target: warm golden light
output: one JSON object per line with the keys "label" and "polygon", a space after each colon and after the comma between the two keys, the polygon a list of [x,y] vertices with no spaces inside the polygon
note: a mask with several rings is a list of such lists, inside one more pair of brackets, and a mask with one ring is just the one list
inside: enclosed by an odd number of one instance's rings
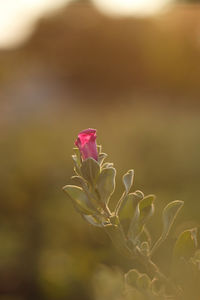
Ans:
{"label": "warm golden light", "polygon": [[11,0],[1,0],[0,3],[0,48],[6,48],[14,46],[19,44],[31,33],[34,28],[35,23],[38,18],[44,14],[49,12],[54,9],[70,1],[65,0],[17,0],[19,1]]}
{"label": "warm golden light", "polygon": [[127,15],[144,15],[153,14],[159,11],[164,6],[171,1],[169,0],[108,0],[94,0],[94,2],[102,11],[113,14],[122,15],[126,14]]}
{"label": "warm golden light", "polygon": [[[54,9],[73,1],[74,0],[17,0],[0,0],[0,48],[6,48],[16,46],[22,42],[27,38],[34,28],[37,19],[44,14],[49,12]],[[151,14],[156,12],[167,3],[171,0],[92,0],[93,2],[99,9],[105,13],[119,15],[144,15]]]}

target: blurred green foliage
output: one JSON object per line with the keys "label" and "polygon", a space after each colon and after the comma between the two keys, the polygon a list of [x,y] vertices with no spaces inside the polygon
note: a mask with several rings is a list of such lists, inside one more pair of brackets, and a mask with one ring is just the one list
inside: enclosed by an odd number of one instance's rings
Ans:
{"label": "blurred green foliage", "polygon": [[[186,203],[183,211],[178,219],[182,226],[170,235],[171,243],[165,244],[166,260],[161,263],[163,268],[167,268],[167,259],[170,246],[175,240],[181,229],[199,223],[198,200],[200,164],[199,159],[200,142],[199,137],[200,121],[196,112],[189,112],[183,109],[176,110],[169,107],[143,107],[130,105],[114,107],[109,110],[104,107],[97,110],[93,108],[86,107],[79,110],[72,108],[43,113],[40,118],[31,117],[27,120],[18,120],[10,125],[1,123],[1,187],[0,234],[1,246],[0,283],[1,291],[12,293],[22,292],[29,297],[42,297],[46,299],[77,299],[81,294],[82,299],[91,299],[90,292],[91,279],[99,263],[118,266],[125,270],[130,269],[130,263],[122,258],[116,253],[107,237],[100,230],[88,225],[75,211],[61,189],[63,185],[70,182],[73,165],[71,157],[73,144],[77,133],[82,129],[90,126],[98,129],[98,141],[109,155],[109,160],[113,161],[118,171],[117,178],[117,189],[112,199],[113,205],[119,198],[123,188],[120,177],[130,166],[136,170],[134,189],[141,189],[146,193],[154,192],[157,196],[157,216],[155,224],[150,224],[154,229],[155,238],[159,236],[161,223],[159,210],[167,203],[175,198],[183,199]],[[159,261],[159,252],[154,259]],[[184,225],[185,220],[192,222]]]}

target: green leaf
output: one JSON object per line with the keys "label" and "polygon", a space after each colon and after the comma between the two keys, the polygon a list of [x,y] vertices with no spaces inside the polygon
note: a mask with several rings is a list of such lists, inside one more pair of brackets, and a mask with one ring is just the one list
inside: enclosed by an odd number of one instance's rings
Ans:
{"label": "green leaf", "polygon": [[100,167],[97,161],[90,157],[91,158],[88,158],[82,162],[81,171],[83,178],[89,182],[92,186],[94,185],[99,175],[100,171]]}
{"label": "green leaf", "polygon": [[[137,205],[139,201],[144,198],[144,193],[138,190],[133,193],[126,195],[126,192],[123,193],[121,198],[119,200],[117,204],[115,209],[115,213],[116,215],[121,214],[121,218],[123,219],[125,214],[126,217],[128,211],[128,215],[132,217],[131,218],[133,217],[132,211],[132,202],[133,204],[134,210],[135,212],[136,203]],[[131,206],[131,210],[129,213],[128,210]]]}
{"label": "green leaf", "polygon": [[149,195],[147,196],[146,196],[140,201],[136,207],[135,212],[135,214],[131,221],[130,227],[129,228],[128,235],[129,239],[133,241],[133,242],[137,241],[138,237],[141,233],[143,230],[144,225],[145,225],[154,212],[154,205],[153,203],[155,199],[155,196],[153,195]]}
{"label": "green leaf", "polygon": [[153,214],[154,210],[154,206],[152,206],[155,199],[155,195],[147,195],[149,196],[145,196],[139,203],[140,218],[140,222],[145,223],[148,218]]}
{"label": "green leaf", "polygon": [[131,193],[129,194],[122,199],[123,200],[120,207],[119,206],[119,211],[117,215],[119,216],[120,220],[121,223],[125,231],[126,232],[127,232],[130,225],[130,223],[135,214],[135,211],[139,201],[141,200],[141,197],[143,197],[143,193],[139,191],[135,191],[137,192]]}
{"label": "green leaf", "polygon": [[169,233],[170,230],[173,224],[178,213],[182,207],[184,203],[183,201],[177,200],[170,203],[164,208],[163,213],[163,236],[166,238]]}
{"label": "green leaf", "polygon": [[137,278],[136,283],[136,284],[139,290],[143,290],[141,291],[148,290],[150,288],[151,282],[151,281],[148,275],[146,274],[142,274]]}
{"label": "green leaf", "polygon": [[97,181],[97,189],[98,191],[102,202],[107,204],[109,201],[109,200],[115,189],[115,184],[116,170],[113,168],[105,168],[107,169],[103,169],[100,174]]}
{"label": "green leaf", "polygon": [[100,153],[98,157],[98,161],[100,165],[101,165],[108,155],[105,153]]}
{"label": "green leaf", "polygon": [[68,195],[73,202],[75,206],[76,209],[81,213],[88,215],[94,214],[96,212],[92,208],[88,198],[82,188],[72,185],[67,185],[63,187],[63,189]]}
{"label": "green leaf", "polygon": [[125,198],[124,196],[124,200],[121,205],[119,209],[119,215],[121,220],[124,219],[132,219],[134,215],[136,207],[141,199],[140,195],[136,192],[128,194]]}
{"label": "green leaf", "polygon": [[140,275],[141,274],[137,271],[139,270],[133,269],[129,270],[125,275],[125,280],[126,284],[130,285],[131,286],[136,287],[136,283],[138,278]]}
{"label": "green leaf", "polygon": [[175,259],[183,257],[183,258],[188,259],[193,256],[197,248],[197,228],[193,228],[193,229],[183,231],[179,236],[175,244],[173,252],[173,256]]}
{"label": "green leaf", "polygon": [[87,182],[80,176],[72,176],[71,178],[74,182],[75,184],[80,186],[84,189],[83,190],[87,189]]}
{"label": "green leaf", "polygon": [[128,194],[130,190],[133,183],[134,171],[135,170],[129,170],[123,177],[123,181],[125,188],[126,194]]}
{"label": "green leaf", "polygon": [[162,297],[161,299],[166,299],[165,294],[165,289],[164,285],[162,281],[156,278],[154,278],[151,283],[151,288],[154,295]]}
{"label": "green leaf", "polygon": [[164,208],[162,216],[163,222],[163,231],[160,237],[154,245],[151,251],[151,256],[154,252],[167,237],[172,226],[178,213],[184,204],[184,202],[179,200],[174,200],[176,201],[171,202]]}

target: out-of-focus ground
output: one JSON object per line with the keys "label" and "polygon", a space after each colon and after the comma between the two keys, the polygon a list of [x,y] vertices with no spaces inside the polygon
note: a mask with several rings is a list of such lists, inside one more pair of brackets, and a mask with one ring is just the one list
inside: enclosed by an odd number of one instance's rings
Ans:
{"label": "out-of-focus ground", "polygon": [[[121,177],[129,168],[134,168],[136,175],[134,188],[157,195],[157,219],[149,225],[154,229],[154,239],[158,236],[161,228],[160,213],[165,204],[171,200],[180,199],[185,200],[185,206],[169,238],[172,244],[180,230],[199,224],[200,218],[199,190],[200,168],[200,5],[175,6],[159,16],[146,18],[111,18],[100,13],[89,3],[83,3],[70,5],[48,18],[41,20],[28,42],[19,48],[0,52],[0,179],[0,300],[47,299],[94,299],[91,289],[91,279],[99,264],[119,266],[125,272],[131,265],[117,253],[107,237],[100,229],[92,228],[77,214],[61,188],[70,181],[73,170],[71,157],[74,140],[80,130],[90,127],[98,129],[98,141],[114,163],[118,171],[117,180],[117,189],[112,200],[112,206],[122,193]],[[164,270],[168,263],[162,262]]]}

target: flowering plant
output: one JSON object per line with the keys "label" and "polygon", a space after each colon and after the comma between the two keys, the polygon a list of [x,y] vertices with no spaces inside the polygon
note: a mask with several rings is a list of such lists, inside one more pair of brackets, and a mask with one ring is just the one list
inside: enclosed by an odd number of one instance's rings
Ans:
{"label": "flowering plant", "polygon": [[[123,177],[124,190],[113,211],[110,210],[109,203],[111,197],[115,189],[115,184],[116,170],[112,163],[104,162],[107,156],[96,143],[96,129],[87,129],[80,132],[76,141],[73,155],[75,175],[72,178],[76,185],[67,185],[63,188],[73,203],[75,208],[87,222],[94,226],[104,229],[111,239],[113,243],[120,252],[131,260],[138,261],[144,268],[146,273],[141,273],[135,269],[131,269],[125,276],[125,282],[124,297],[135,296],[136,299],[163,299],[171,297],[170,299],[183,299],[185,286],[177,278],[177,274],[168,277],[162,273],[159,267],[153,262],[152,257],[162,243],[166,240],[175,219],[183,205],[183,201],[177,200],[170,203],[164,208],[162,215],[163,226],[161,235],[157,241],[152,242],[150,233],[147,226],[149,219],[153,217],[155,208],[155,197],[153,194],[147,195],[138,190],[131,192],[134,178],[134,172],[131,168]],[[192,267],[198,269],[200,261],[200,252],[197,248],[197,229],[195,228],[182,232],[176,241],[173,253],[173,262],[172,271],[174,266],[179,267],[181,271],[186,261],[190,263]],[[134,295],[140,295],[139,298]]]}

